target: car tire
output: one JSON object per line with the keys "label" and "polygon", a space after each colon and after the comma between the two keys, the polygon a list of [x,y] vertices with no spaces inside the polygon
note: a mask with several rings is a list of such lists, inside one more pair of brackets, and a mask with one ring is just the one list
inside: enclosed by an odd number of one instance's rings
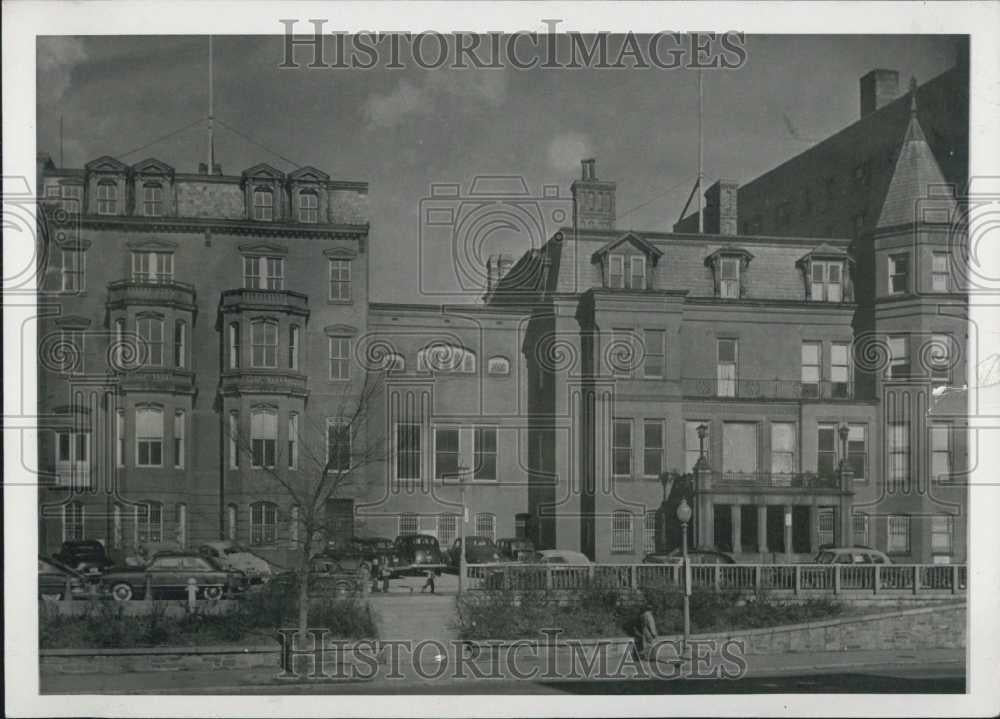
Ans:
{"label": "car tire", "polygon": [[133,597],[133,591],[131,586],[126,583],[121,583],[113,585],[111,592],[115,601],[130,601]]}
{"label": "car tire", "polygon": [[221,599],[223,595],[223,591],[221,587],[217,586],[209,586],[204,589],[204,597],[209,600],[215,601]]}

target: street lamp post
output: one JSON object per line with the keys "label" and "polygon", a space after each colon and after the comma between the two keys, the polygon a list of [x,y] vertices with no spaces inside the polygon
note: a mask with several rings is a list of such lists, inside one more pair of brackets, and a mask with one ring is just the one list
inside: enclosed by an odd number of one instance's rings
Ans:
{"label": "street lamp post", "polygon": [[465,497],[465,483],[464,479],[467,468],[460,465],[457,469],[459,481],[461,510],[460,521],[459,568],[458,595],[463,594],[466,574],[465,543],[465,527],[467,511]]}
{"label": "street lamp post", "polygon": [[687,527],[692,515],[692,511],[685,498],[682,498],[676,512],[677,518],[681,524],[682,534],[682,557],[684,577],[683,616],[683,652],[686,656],[690,633],[690,595],[691,589],[687,534]]}

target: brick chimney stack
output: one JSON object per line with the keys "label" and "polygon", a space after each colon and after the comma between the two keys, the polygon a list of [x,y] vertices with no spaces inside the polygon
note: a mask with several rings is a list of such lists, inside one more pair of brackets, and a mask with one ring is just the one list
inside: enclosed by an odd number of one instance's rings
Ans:
{"label": "brick chimney stack", "polygon": [[738,231],[738,208],[737,199],[739,186],[735,181],[722,179],[717,181],[706,190],[705,195],[706,204],[704,211],[704,230],[706,234],[736,235]]}
{"label": "brick chimney stack", "polygon": [[599,181],[596,174],[596,160],[591,158],[581,160],[582,173],[581,179],[574,181],[570,187],[573,199],[574,229],[611,229],[615,226],[616,182]]}
{"label": "brick chimney stack", "polygon": [[882,69],[875,69],[863,76],[859,81],[860,89],[860,116],[864,117],[895,100],[899,94],[899,74],[896,70]]}

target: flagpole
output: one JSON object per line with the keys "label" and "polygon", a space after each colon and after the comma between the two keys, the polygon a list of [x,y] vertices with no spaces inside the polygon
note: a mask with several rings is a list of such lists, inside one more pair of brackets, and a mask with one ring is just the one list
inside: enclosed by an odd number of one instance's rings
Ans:
{"label": "flagpole", "polygon": [[704,215],[703,171],[703,71],[698,68],[698,174],[697,185],[698,207],[698,233],[702,234],[704,230],[703,213]]}
{"label": "flagpole", "polygon": [[209,92],[208,109],[208,120],[207,173],[210,175],[214,173],[214,95],[213,68],[213,39],[210,34],[208,37],[208,88]]}

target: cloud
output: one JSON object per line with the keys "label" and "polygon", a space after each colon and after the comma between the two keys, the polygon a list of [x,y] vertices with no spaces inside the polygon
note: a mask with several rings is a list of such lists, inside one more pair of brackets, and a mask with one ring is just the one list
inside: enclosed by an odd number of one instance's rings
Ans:
{"label": "cloud", "polygon": [[551,169],[561,174],[571,172],[577,168],[581,160],[592,156],[592,145],[588,136],[578,132],[571,132],[558,135],[548,145],[548,159]]}
{"label": "cloud", "polygon": [[417,83],[407,79],[401,79],[395,89],[388,93],[371,95],[364,104],[363,110],[366,121],[373,126],[382,128],[395,126],[413,117],[436,115],[442,112],[441,103],[453,99],[450,110],[467,111],[483,107],[498,108],[505,102],[507,91],[507,76],[503,70],[428,70]]}
{"label": "cloud", "polygon": [[74,67],[88,60],[89,55],[82,39],[74,37],[60,37],[56,38],[46,38],[38,42],[37,62],[38,82],[37,89],[39,102],[56,103],[60,101],[71,84],[71,78]]}

